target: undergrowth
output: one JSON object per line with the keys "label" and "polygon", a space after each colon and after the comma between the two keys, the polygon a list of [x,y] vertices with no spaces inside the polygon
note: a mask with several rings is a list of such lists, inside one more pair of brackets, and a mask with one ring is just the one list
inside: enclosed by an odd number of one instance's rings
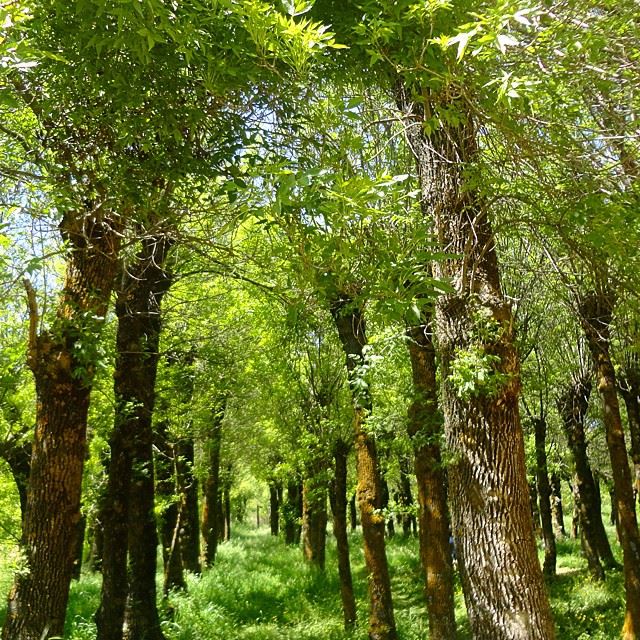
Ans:
{"label": "undergrowth", "polygon": [[[313,571],[303,563],[300,550],[270,536],[267,529],[236,528],[233,540],[220,545],[216,565],[200,577],[188,576],[188,592],[174,593],[163,604],[163,630],[168,640],[365,640],[367,613],[366,577],[360,535],[351,535],[351,550],[359,623],[350,635],[343,630],[334,544],[330,538],[325,573]],[[605,583],[594,583],[590,578],[577,541],[566,539],[558,542],[558,576],[548,582],[559,640],[611,640],[618,637],[624,614],[624,588],[622,571],[610,572]],[[397,624],[400,640],[422,640],[429,638],[416,539],[397,536],[387,544]],[[100,578],[95,574],[84,574],[81,580],[72,585],[65,637],[74,640],[95,640],[93,616],[99,602]],[[471,640],[460,585],[456,584],[456,604],[461,640]],[[0,558],[0,584],[8,585],[6,569]],[[0,624],[4,615],[4,601],[0,605]]]}

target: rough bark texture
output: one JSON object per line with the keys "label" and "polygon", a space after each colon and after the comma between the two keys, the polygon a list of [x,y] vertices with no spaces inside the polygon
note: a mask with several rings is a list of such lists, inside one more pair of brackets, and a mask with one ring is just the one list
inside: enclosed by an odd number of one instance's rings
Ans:
{"label": "rough bark texture", "polygon": [[598,499],[594,478],[588,459],[584,425],[591,389],[591,384],[587,377],[577,377],[572,384],[568,385],[558,399],[558,409],[562,419],[564,429],[574,462],[575,474],[573,490],[581,533],[583,550],[587,559],[591,572],[596,579],[601,580],[605,577],[600,562],[606,566],[616,566],[606,535],[602,521],[600,503]]}
{"label": "rough bark texture", "polygon": [[427,604],[430,638],[434,640],[454,639],[457,635],[455,617],[453,564],[445,477],[440,445],[443,434],[443,420],[438,408],[436,373],[436,356],[427,309],[423,313],[424,324],[407,329],[408,347],[412,369],[414,398],[409,410],[408,432],[413,444],[419,506],[419,530],[420,556],[425,578],[425,592]]}
{"label": "rough bark texture", "polygon": [[556,542],[553,525],[551,502],[552,492],[548,474],[546,448],[546,441],[547,425],[544,416],[533,419],[535,435],[536,463],[536,481],[539,499],[540,514],[545,553],[543,565],[543,573],[548,576],[553,576],[556,572]]}
{"label": "rough bark texture", "polygon": [[[443,381],[442,402],[447,443],[452,456],[448,477],[453,530],[464,595],[474,638],[478,640],[549,639],[556,636],[541,569],[538,562],[527,488],[523,437],[519,412],[519,361],[514,342],[512,310],[501,292],[500,274],[492,228],[481,196],[466,181],[474,168],[477,151],[476,130],[470,110],[462,100],[454,101],[445,94],[429,94],[428,90],[420,91],[420,102],[414,101],[406,87],[399,86],[396,98],[407,117],[407,135],[418,164],[423,207],[435,229],[439,249],[452,257],[434,264],[435,276],[452,284],[452,292],[441,295],[436,302],[436,328]],[[457,124],[443,118],[429,135],[423,127],[423,119],[435,117],[443,110],[456,112]],[[474,374],[479,360],[487,375],[481,379]]]}
{"label": "rough bark texture", "polygon": [[207,445],[207,475],[204,487],[204,500],[202,512],[202,534],[204,543],[203,556],[204,564],[209,567],[213,566],[217,550],[219,526],[218,509],[218,497],[220,489],[220,453],[222,437],[222,425],[226,404],[225,400],[218,400],[212,408],[212,422]]}
{"label": "rough bark texture", "polygon": [[334,449],[335,475],[331,495],[331,505],[333,517],[333,531],[336,542],[340,588],[345,630],[353,628],[357,619],[356,608],[352,579],[347,528],[347,458],[349,450],[347,443],[339,439],[336,443]]}
{"label": "rough bark texture", "polygon": [[366,343],[365,323],[360,309],[356,308],[348,296],[340,296],[332,303],[331,310],[345,354],[354,409],[354,428],[357,476],[358,480],[357,495],[363,534],[365,561],[369,577],[370,612],[369,617],[369,639],[374,640],[395,640],[397,636],[394,617],[390,582],[385,543],[385,520],[379,513],[382,506],[381,481],[375,440],[366,428],[366,418],[371,409],[371,400],[365,382],[359,379],[364,361],[363,348]]}
{"label": "rough bark texture", "polygon": [[116,271],[120,237],[118,223],[99,208],[65,212],[59,228],[69,247],[65,280],[56,316],[50,329],[37,335],[38,321],[35,294],[29,293],[30,321],[28,363],[34,375],[37,396],[36,419],[27,502],[23,522],[23,547],[28,569],[17,574],[8,598],[7,618],[2,631],[2,640],[39,640],[62,635],[73,564],[80,511],[81,484],[86,448],[87,413],[97,354],[87,345],[95,345],[106,313]]}
{"label": "rough bark texture", "polygon": [[[102,513],[104,538],[102,567],[103,579],[100,607],[96,615],[98,640],[120,640],[123,636],[125,615],[130,619],[140,611],[140,618],[126,632],[131,639],[162,638],[155,598],[155,583],[157,534],[155,526],[152,445],[152,418],[155,401],[155,385],[161,324],[160,307],[162,298],[171,285],[171,277],[163,268],[172,243],[167,236],[145,238],[135,263],[124,270],[116,304],[118,322],[114,379],[116,406],[114,426],[110,439],[109,475]],[[131,615],[124,613],[128,596]],[[129,557],[129,576],[126,570]]]}
{"label": "rough bark texture", "polygon": [[562,536],[566,536],[566,532],[564,522],[564,516],[561,486],[561,477],[557,472],[551,473],[552,507],[553,519],[555,535],[558,537]]}
{"label": "rough bark texture", "polygon": [[611,463],[617,510],[619,521],[619,532],[623,555],[626,597],[626,611],[622,634],[623,640],[633,640],[640,637],[640,534],[638,530],[632,479],[627,453],[617,393],[617,382],[614,368],[610,355],[610,328],[614,303],[612,298],[604,290],[583,295],[579,302],[579,313],[596,371],[597,387],[603,403],[606,438]]}

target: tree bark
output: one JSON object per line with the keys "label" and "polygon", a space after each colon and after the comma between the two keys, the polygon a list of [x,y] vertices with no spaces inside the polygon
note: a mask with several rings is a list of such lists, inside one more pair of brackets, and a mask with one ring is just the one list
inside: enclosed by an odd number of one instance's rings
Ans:
{"label": "tree bark", "polygon": [[613,364],[610,355],[610,327],[613,313],[614,301],[604,290],[583,295],[579,302],[579,314],[596,370],[597,386],[603,403],[606,438],[611,463],[617,510],[619,521],[619,532],[623,555],[626,597],[626,610],[622,633],[623,640],[634,640],[640,636],[640,535],[638,528],[633,491],[633,485],[626,448],[617,392],[618,385]]}
{"label": "tree bark", "polygon": [[313,474],[303,482],[302,545],[305,560],[311,565],[324,572],[326,552],[327,501],[326,488],[317,474]]}
{"label": "tree bark", "polygon": [[89,210],[65,211],[60,225],[61,234],[68,246],[65,280],[57,313],[50,330],[37,334],[38,319],[35,295],[28,285],[30,318],[28,363],[34,375],[37,396],[36,419],[27,502],[23,523],[23,548],[27,569],[17,574],[8,598],[7,616],[2,632],[2,640],[41,640],[62,635],[73,565],[80,510],[81,485],[86,448],[86,430],[90,394],[98,355],[95,349],[107,310],[116,270],[120,239],[120,222],[98,207]]}
{"label": "tree bark", "polygon": [[24,522],[27,506],[27,493],[32,451],[32,443],[23,441],[20,436],[24,434],[18,434],[18,436],[10,436],[2,442],[0,442],[0,457],[6,461],[9,467],[19,495],[21,514],[21,521]]}
{"label": "tree bark", "polygon": [[204,487],[204,500],[202,518],[202,533],[204,544],[204,564],[208,567],[214,566],[217,549],[219,528],[218,507],[218,500],[220,489],[220,455],[222,436],[222,426],[226,405],[226,399],[217,399],[212,408],[212,422],[207,445],[207,476]]}
{"label": "tree bark", "polygon": [[300,521],[302,516],[301,501],[301,495],[302,491],[301,486],[298,480],[290,480],[287,485],[287,499],[283,509],[283,514],[285,537],[285,543],[290,545],[297,544],[300,538]]}
{"label": "tree bark", "polygon": [[594,578],[601,580],[605,577],[600,563],[612,568],[615,563],[602,521],[600,504],[598,500],[594,477],[588,459],[584,425],[591,389],[591,384],[588,378],[577,378],[572,384],[567,386],[558,399],[558,410],[561,416],[569,447],[571,451],[575,467],[574,496],[581,532],[583,549]]}
{"label": "tree bark", "polygon": [[543,573],[548,576],[554,576],[556,572],[556,542],[553,525],[551,501],[552,493],[548,475],[546,445],[547,424],[545,417],[541,416],[533,419],[535,434],[536,462],[536,481],[539,499],[541,523],[545,552],[543,567]]}
{"label": "tree bark", "polygon": [[554,527],[555,534],[557,537],[561,536],[566,537],[566,532],[564,524],[564,517],[560,475],[556,472],[551,474],[552,508]]}
{"label": "tree bark", "polygon": [[347,528],[347,458],[349,450],[348,444],[339,438],[334,447],[335,475],[333,485],[331,505],[333,517],[333,530],[336,541],[340,588],[345,630],[348,631],[354,627],[357,619],[355,599],[353,588]]}
{"label": "tree bark", "polygon": [[633,365],[626,364],[623,375],[619,383],[619,388],[625,404],[628,419],[631,449],[631,455],[634,467],[634,490],[636,498],[640,501],[640,371],[634,359]]}
{"label": "tree bark", "polygon": [[351,531],[356,531],[358,523],[357,514],[356,493],[355,495],[355,491],[349,500],[349,513],[350,525]]}
{"label": "tree bark", "polygon": [[419,506],[419,532],[420,556],[425,578],[425,592],[427,604],[429,627],[429,637],[433,640],[443,640],[454,639],[457,634],[455,617],[453,561],[450,540],[450,527],[447,501],[445,475],[440,445],[443,435],[442,417],[438,409],[438,400],[436,376],[436,356],[429,313],[426,307],[423,311],[423,324],[407,328],[407,343],[412,369],[414,398],[409,409],[408,431],[414,448],[414,460]]}
{"label": "tree bark", "polygon": [[[123,272],[121,286],[115,303],[118,321],[114,383],[116,406],[114,425],[110,440],[109,476],[102,515],[104,535],[101,602],[96,617],[98,640],[122,640],[127,617],[127,636],[133,640],[163,639],[157,610],[155,581],[157,536],[154,512],[154,481],[152,449],[152,418],[155,402],[155,382],[159,356],[158,351],[161,328],[160,305],[171,284],[171,277],[163,268],[173,243],[169,236],[145,237],[135,263]],[[127,556],[129,560],[129,575],[127,575]]]}
{"label": "tree bark", "polygon": [[[459,569],[473,636],[478,640],[550,639],[556,636],[547,594],[537,555],[527,488],[523,435],[519,416],[520,368],[514,339],[512,310],[501,292],[500,273],[492,227],[481,195],[466,180],[473,170],[478,150],[476,128],[469,107],[461,100],[450,98],[448,92],[432,93],[421,87],[419,103],[415,102],[405,86],[399,85],[396,97],[408,120],[407,135],[418,164],[423,210],[435,227],[439,250],[451,256],[434,264],[435,277],[451,284],[452,292],[441,295],[436,302],[436,328],[442,372],[442,398],[447,444],[453,458],[448,473],[450,503]],[[422,125],[425,119],[444,112],[455,112],[456,123],[442,117],[429,134]],[[482,379],[476,374],[478,363],[486,374]]]}
{"label": "tree bark", "polygon": [[402,453],[399,457],[400,483],[399,501],[402,511],[400,520],[402,525],[403,536],[408,537],[411,533],[416,531],[416,519],[413,511],[414,500],[411,488],[410,473],[411,462],[408,454]]}
{"label": "tree bark", "polygon": [[179,545],[182,558],[182,564],[185,570],[195,574],[200,574],[200,535],[198,501],[198,482],[193,472],[194,460],[194,443],[191,437],[180,440],[177,444],[176,474],[181,506],[181,526],[179,532]]}
{"label": "tree bark", "polygon": [[280,506],[282,490],[277,481],[272,481],[269,483],[270,501],[270,530],[272,536],[278,536],[279,534]]}
{"label": "tree bark", "polygon": [[364,541],[365,562],[369,576],[369,596],[370,602],[369,625],[369,640],[396,640],[397,636],[393,610],[391,589],[385,544],[385,520],[379,513],[382,506],[381,479],[374,436],[366,428],[366,419],[371,410],[371,400],[366,382],[362,378],[362,366],[364,362],[363,348],[366,343],[365,325],[361,310],[356,307],[348,296],[342,295],[332,302],[331,311],[345,355],[354,410],[354,428],[357,475],[358,479],[357,494]]}

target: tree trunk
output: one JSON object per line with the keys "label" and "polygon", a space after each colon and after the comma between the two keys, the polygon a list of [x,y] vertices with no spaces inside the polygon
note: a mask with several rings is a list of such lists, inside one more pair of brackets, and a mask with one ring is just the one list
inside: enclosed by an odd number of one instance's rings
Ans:
{"label": "tree trunk", "polygon": [[311,566],[323,571],[325,566],[326,546],[326,528],[327,524],[326,489],[321,479],[323,470],[314,467],[310,475],[303,483],[302,537],[304,558]]}
{"label": "tree trunk", "polygon": [[32,443],[23,441],[21,437],[22,433],[15,436],[10,435],[2,442],[0,442],[0,457],[6,461],[9,467],[19,495],[21,514],[21,521],[24,522],[27,506],[27,493],[32,451]]}
{"label": "tree trunk", "polygon": [[207,445],[207,476],[204,487],[204,500],[202,518],[202,533],[204,544],[204,564],[208,567],[214,566],[217,549],[219,524],[218,511],[218,498],[220,490],[220,455],[222,436],[222,425],[227,400],[219,399],[212,408],[212,423]]}
{"label": "tree trunk", "polygon": [[[155,401],[155,385],[161,324],[160,307],[162,298],[171,285],[171,276],[163,269],[172,241],[165,236],[145,238],[135,264],[125,269],[116,304],[118,322],[114,382],[116,405],[114,426],[110,439],[109,477],[104,501],[103,518],[104,541],[102,571],[103,577],[100,607],[96,615],[97,640],[122,640],[125,615],[130,619],[140,611],[140,616],[127,631],[132,640],[162,638],[157,610],[155,581],[157,536],[155,523],[152,445],[152,418]],[[128,594],[130,602],[127,608],[132,614],[124,614]],[[127,574],[127,551],[129,555],[129,580]]]}
{"label": "tree trunk", "polygon": [[269,483],[270,501],[270,528],[272,536],[279,536],[279,527],[280,505],[281,492],[278,491],[279,487],[277,481],[272,481]]}
{"label": "tree trunk", "polygon": [[366,343],[365,323],[360,309],[356,308],[349,296],[341,296],[332,303],[331,310],[345,354],[354,410],[355,451],[358,483],[357,494],[364,541],[365,561],[369,577],[370,612],[369,617],[369,640],[393,640],[397,639],[392,601],[391,589],[385,544],[385,520],[379,513],[382,506],[381,479],[374,436],[366,429],[366,419],[371,410],[371,400],[366,381],[362,380],[362,366],[364,362],[363,347]]}
{"label": "tree trunk", "polygon": [[539,499],[541,523],[545,552],[543,567],[543,573],[548,576],[554,576],[556,572],[556,542],[553,525],[551,501],[552,495],[551,486],[549,480],[547,464],[546,443],[547,424],[544,416],[533,419],[535,434],[536,462],[536,481]]}
{"label": "tree trunk", "polygon": [[399,457],[400,483],[400,490],[398,500],[402,510],[400,521],[402,525],[403,536],[408,537],[412,532],[416,530],[416,519],[413,510],[414,501],[411,488],[410,473],[411,462],[408,454],[402,453]]}
{"label": "tree trunk", "polygon": [[529,481],[529,485],[530,505],[535,537],[539,537],[541,532],[540,515],[540,511],[538,505],[538,494],[536,480]]}
{"label": "tree trunk", "polygon": [[159,524],[164,570],[164,577],[163,592],[166,597],[172,589],[187,589],[183,571],[179,534],[182,519],[181,502],[177,492],[175,445],[168,440],[167,425],[163,424],[158,426],[155,439],[157,452],[155,458],[156,482],[155,491],[163,506],[159,519]]}
{"label": "tree trunk", "polygon": [[558,537],[562,536],[565,537],[566,533],[564,523],[564,517],[562,497],[561,486],[561,480],[560,476],[557,472],[551,473],[552,509],[555,535]]}
{"label": "tree trunk", "polygon": [[429,637],[433,640],[444,640],[453,639],[457,636],[455,616],[453,564],[445,476],[440,446],[443,433],[442,417],[439,412],[436,376],[436,358],[429,313],[426,307],[423,311],[423,325],[407,328],[407,343],[412,369],[414,398],[409,409],[408,431],[414,448],[414,460],[419,506],[419,532],[420,556],[425,578],[425,592],[427,604],[429,627]]}
{"label": "tree trunk", "polygon": [[381,486],[382,510],[385,514],[385,520],[388,538],[393,538],[395,535],[395,525],[393,519],[393,514],[389,513],[390,495],[389,487],[386,479],[383,475],[381,478]]}
{"label": "tree trunk", "polygon": [[86,529],[86,518],[83,514],[78,523],[78,527],[76,539],[75,556],[72,577],[73,580],[80,580],[84,554],[84,548]]}
{"label": "tree trunk", "polygon": [[[588,459],[584,425],[592,385],[586,377],[576,380],[564,390],[558,399],[558,410],[562,419],[564,429],[574,462],[575,472],[574,488],[575,504],[578,511],[580,529],[583,540],[583,547],[592,573],[596,579],[603,579],[604,575],[599,567],[600,562],[606,567],[616,566],[602,521],[601,510],[593,475]],[[591,554],[595,554],[599,562],[595,562]]]}
{"label": "tree trunk", "polygon": [[198,482],[193,472],[194,460],[194,443],[192,438],[186,438],[180,440],[177,445],[176,473],[178,489],[180,497],[181,525],[179,532],[179,546],[182,558],[182,564],[185,570],[200,575],[200,535],[198,501]]}
{"label": "tree trunk", "polygon": [[[231,471],[232,473],[232,466],[227,464],[227,470],[226,477],[223,488],[223,503],[224,525],[224,541],[229,541],[231,538],[231,505],[230,492],[232,480]],[[280,485],[279,492],[279,502],[282,503],[282,488]]]}
{"label": "tree trunk", "polygon": [[640,636],[640,535],[638,528],[633,491],[633,484],[627,454],[617,393],[617,385],[614,367],[610,355],[610,328],[614,302],[605,292],[593,292],[582,297],[579,304],[579,311],[582,325],[596,369],[597,387],[603,402],[606,437],[611,464],[619,524],[619,533],[623,552],[626,598],[626,612],[622,632],[623,640],[634,640]]}
{"label": "tree trunk", "polygon": [[333,487],[331,505],[333,517],[333,530],[336,541],[340,588],[345,630],[348,631],[354,627],[357,619],[356,608],[352,579],[347,528],[347,458],[349,450],[348,444],[339,439],[334,446],[335,476]]}
{"label": "tree trunk", "polygon": [[357,511],[356,496],[355,491],[349,500],[349,509],[350,525],[351,531],[356,531],[358,522],[357,515]]}
{"label": "tree trunk", "polygon": [[23,523],[25,570],[18,573],[8,598],[7,616],[2,632],[2,640],[41,640],[62,635],[74,560],[84,461],[86,453],[86,432],[89,401],[98,351],[89,346],[97,343],[107,310],[116,270],[120,239],[120,225],[97,206],[90,211],[65,212],[59,228],[68,246],[66,276],[57,313],[50,330],[37,335],[39,321],[34,291],[28,285],[30,318],[28,363],[34,375],[37,399],[35,428],[27,502]]}
{"label": "tree trunk", "polygon": [[[536,549],[527,488],[523,435],[519,416],[520,368],[514,339],[512,310],[502,294],[498,261],[492,228],[482,196],[466,182],[478,153],[476,128],[470,110],[463,101],[450,98],[448,91],[436,94],[419,89],[420,101],[414,103],[406,88],[400,85],[396,98],[409,119],[406,133],[417,160],[423,210],[434,226],[439,250],[451,256],[434,264],[435,277],[452,285],[452,292],[441,295],[436,302],[436,330],[442,369],[442,398],[447,443],[453,459],[448,471],[449,495],[459,569],[473,636],[476,640],[549,639],[555,636],[553,621]],[[457,121],[442,118],[429,134],[421,124],[434,114],[455,112]]]}
{"label": "tree trunk", "polygon": [[625,404],[628,418],[631,449],[631,455],[634,467],[634,490],[636,498],[640,501],[640,373],[634,360],[633,365],[625,367],[624,376],[620,381],[619,388]]}
{"label": "tree trunk", "polygon": [[287,485],[287,500],[283,507],[283,516],[285,531],[285,543],[290,545],[297,544],[300,538],[300,520],[302,516],[301,501],[301,497],[302,490],[298,480],[290,480]]}

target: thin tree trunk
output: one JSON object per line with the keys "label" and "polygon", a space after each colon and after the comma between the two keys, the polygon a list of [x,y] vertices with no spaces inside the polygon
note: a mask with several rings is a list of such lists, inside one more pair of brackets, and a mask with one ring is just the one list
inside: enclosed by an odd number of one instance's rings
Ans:
{"label": "thin tree trunk", "polygon": [[[223,503],[224,525],[224,541],[229,541],[231,538],[231,505],[230,492],[232,481],[232,465],[227,465],[225,480],[223,487]],[[282,487],[280,484],[279,491],[279,503],[282,504]]]}
{"label": "thin tree trunk", "polygon": [[529,492],[531,513],[532,517],[535,537],[539,537],[541,533],[540,512],[538,505],[538,494],[536,480],[529,481]]}
{"label": "thin tree trunk", "polygon": [[192,438],[184,438],[177,443],[176,473],[178,489],[180,497],[181,523],[179,534],[179,545],[184,569],[195,574],[199,574],[201,570],[200,563],[200,537],[198,499],[198,482],[193,472],[194,460],[194,443]]}
{"label": "thin tree trunk", "polygon": [[566,533],[564,523],[564,517],[560,475],[556,472],[551,474],[552,508],[554,527],[555,535],[558,537],[562,536],[565,537]]}
{"label": "thin tree trunk", "polygon": [[361,310],[355,307],[349,296],[342,296],[332,303],[331,310],[345,354],[354,410],[354,428],[357,475],[358,479],[357,494],[364,541],[365,561],[369,577],[370,612],[369,617],[369,640],[395,640],[397,636],[394,617],[390,582],[385,543],[385,522],[379,511],[382,506],[381,481],[375,439],[366,426],[366,420],[372,405],[366,382],[360,379],[362,366],[364,362],[363,348],[366,343],[365,325]]}
{"label": "thin tree trunk", "polygon": [[[131,622],[126,635],[133,640],[162,639],[157,609],[155,581],[157,536],[154,513],[154,494],[152,446],[152,418],[155,400],[155,384],[161,326],[160,307],[162,298],[171,285],[171,276],[162,269],[173,242],[165,236],[145,238],[135,264],[123,272],[123,279],[116,303],[116,313],[118,320],[114,382],[116,405],[114,426],[110,439],[111,454],[103,514],[104,542],[102,571],[103,577],[100,607],[96,615],[97,640],[122,640],[125,618]],[[129,555],[129,576],[127,576],[127,551]],[[128,595],[129,603],[125,610]]]}
{"label": "thin tree trunk", "polygon": [[76,541],[75,555],[72,578],[74,580],[80,580],[84,554],[84,548],[86,529],[86,517],[82,514],[77,526],[78,527]]}
{"label": "thin tree trunk", "polygon": [[334,447],[335,475],[333,486],[331,505],[333,517],[333,530],[336,541],[340,588],[345,630],[348,631],[353,628],[357,619],[356,608],[352,579],[347,528],[347,459],[349,448],[346,442],[338,439]]}
{"label": "thin tree trunk", "polygon": [[357,511],[356,496],[355,491],[349,500],[349,507],[350,525],[351,531],[355,531],[357,528],[358,520],[357,515]]}
{"label": "thin tree trunk", "polygon": [[402,453],[399,457],[400,483],[399,502],[403,510],[401,520],[403,536],[407,537],[416,529],[415,516],[413,510],[414,501],[411,486],[410,474],[411,464],[410,458],[408,454]]}
{"label": "thin tree trunk", "polygon": [[220,490],[220,455],[222,436],[222,425],[226,404],[226,400],[222,399],[215,402],[212,408],[212,422],[207,447],[207,476],[204,487],[204,500],[202,518],[202,533],[204,544],[204,564],[208,567],[214,566],[217,549],[219,524],[218,511],[218,498]]}
{"label": "thin tree trunk", "polygon": [[[578,514],[584,550],[592,573],[596,579],[602,580],[604,576],[600,563],[607,567],[615,567],[615,561],[605,532],[593,474],[588,459],[584,425],[592,385],[587,378],[578,378],[564,390],[558,399],[558,408],[574,463],[575,470],[574,489],[574,499]],[[596,562],[592,554],[595,554]]]}
{"label": "thin tree trunk", "polygon": [[27,502],[23,522],[23,549],[26,569],[17,573],[8,597],[7,616],[2,632],[2,640],[41,640],[62,635],[73,566],[86,446],[87,415],[97,356],[93,350],[77,347],[96,344],[107,310],[116,270],[120,239],[119,224],[98,207],[90,211],[65,211],[60,226],[62,237],[68,244],[66,276],[57,313],[50,330],[37,334],[39,321],[35,295],[29,284],[28,293],[30,317],[28,363],[34,375],[37,399],[35,428]]}
{"label": "thin tree trunk", "polygon": [[554,576],[556,572],[556,541],[553,526],[551,502],[552,493],[548,475],[546,445],[547,422],[543,416],[533,419],[535,434],[536,462],[536,481],[539,499],[541,524],[545,551],[543,566],[543,573],[548,576]]}
{"label": "thin tree trunk", "polygon": [[617,393],[617,385],[614,367],[610,355],[610,327],[613,310],[613,300],[603,292],[589,294],[582,297],[579,304],[579,311],[582,324],[592,356],[596,371],[597,385],[604,407],[603,417],[612,471],[619,525],[619,532],[623,554],[626,597],[626,612],[622,632],[623,640],[634,640],[640,636],[640,534],[638,528],[633,491],[633,484],[627,454]]}
{"label": "thin tree trunk", "polygon": [[287,485],[287,500],[284,506],[283,514],[285,535],[285,543],[291,545],[296,544],[299,540],[299,534],[300,526],[299,521],[302,516],[301,510],[299,510],[300,500],[300,486],[297,480],[290,480]]}
{"label": "thin tree trunk", "polygon": [[385,520],[388,538],[393,538],[395,535],[395,525],[393,519],[393,515],[388,512],[390,501],[390,493],[388,483],[385,477],[381,476],[381,483],[382,509],[385,514]]}
{"label": "thin tree trunk", "polygon": [[[414,102],[406,87],[398,86],[397,100],[408,119],[407,135],[418,164],[423,209],[430,224],[434,224],[439,250],[451,257],[433,264],[436,278],[452,284],[452,292],[441,295],[436,302],[436,330],[442,370],[442,403],[447,443],[453,459],[448,469],[449,495],[459,569],[473,636],[478,640],[548,640],[555,637],[553,619],[536,550],[527,487],[523,435],[519,415],[520,368],[513,330],[514,323],[510,306],[502,294],[498,261],[492,228],[482,196],[467,183],[478,154],[477,136],[472,114],[462,100],[452,101],[449,92],[435,93],[419,89],[420,102]],[[421,124],[434,114],[456,112],[456,122],[442,118],[429,134]],[[487,375],[480,377],[476,375],[478,361]]]}
{"label": "thin tree trunk", "polygon": [[327,524],[326,489],[322,482],[317,480],[322,472],[320,469],[314,468],[311,475],[303,482],[302,547],[305,560],[314,567],[323,571],[325,566],[326,546],[326,528]]}
{"label": "thin tree trunk", "polygon": [[272,536],[278,536],[279,534],[280,499],[280,495],[278,491],[278,485],[277,481],[272,481],[269,483],[270,501],[270,528]]}
{"label": "thin tree trunk", "polygon": [[634,467],[634,490],[636,498],[640,501],[640,374],[634,361],[633,365],[625,367],[624,376],[620,381],[619,388],[624,401],[627,413],[629,427],[631,450],[631,455]]}
{"label": "thin tree trunk", "polygon": [[0,457],[6,461],[9,467],[19,495],[21,514],[21,521],[24,522],[27,505],[27,493],[32,451],[32,443],[23,441],[19,434],[13,437],[9,436],[2,442],[0,442]]}
{"label": "thin tree trunk", "polygon": [[457,636],[455,616],[453,566],[445,476],[440,444],[443,434],[442,418],[438,410],[438,400],[436,376],[436,357],[428,311],[423,309],[423,325],[410,327],[407,331],[407,343],[412,369],[414,398],[409,409],[408,432],[413,444],[419,506],[419,530],[420,556],[425,578],[425,592],[427,604],[430,639],[435,640],[453,639]]}

